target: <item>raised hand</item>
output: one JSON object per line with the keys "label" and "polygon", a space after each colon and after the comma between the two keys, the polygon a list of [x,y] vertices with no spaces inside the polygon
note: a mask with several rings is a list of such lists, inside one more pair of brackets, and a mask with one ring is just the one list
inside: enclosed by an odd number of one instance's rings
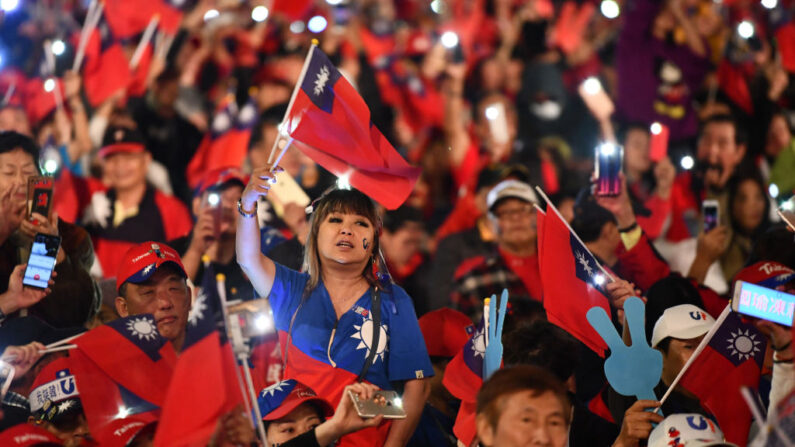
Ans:
{"label": "raised hand", "polygon": [[635,396],[640,400],[656,400],[654,388],[660,380],[662,369],[662,354],[649,346],[644,329],[645,305],[641,299],[633,297],[624,302],[624,310],[632,341],[631,345],[627,346],[616,331],[605,311],[599,307],[593,307],[588,311],[587,316],[588,321],[610,348],[610,355],[606,360],[604,366],[605,374],[611,386],[619,393],[626,396]]}
{"label": "raised hand", "polygon": [[497,310],[496,294],[492,295],[491,302],[492,303],[489,307],[487,343],[483,366],[484,369],[483,374],[484,381],[500,368],[502,360],[503,348],[501,339],[508,300],[508,293],[507,289],[503,289],[499,302],[499,313]]}

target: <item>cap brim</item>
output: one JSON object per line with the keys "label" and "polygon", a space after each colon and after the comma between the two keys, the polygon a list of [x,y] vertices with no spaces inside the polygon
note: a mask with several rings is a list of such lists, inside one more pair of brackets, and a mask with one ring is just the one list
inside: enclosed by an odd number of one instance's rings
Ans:
{"label": "cap brim", "polygon": [[154,273],[166,264],[173,264],[181,275],[183,277],[187,278],[187,275],[182,266],[175,261],[166,259],[164,259],[154,265],[154,268],[150,268],[153,264],[150,264],[134,274],[128,277],[124,282],[129,282],[134,284],[138,284],[146,281],[154,275]]}
{"label": "cap brim", "polygon": [[140,153],[146,150],[143,144],[136,143],[119,143],[106,146],[100,149],[97,154],[100,159],[103,159],[115,154],[124,152],[129,153]]}
{"label": "cap brim", "polygon": [[323,416],[327,418],[333,416],[334,411],[330,404],[324,399],[316,396],[314,397],[309,397],[302,399],[297,399],[284,403],[267,415],[263,416],[263,421],[274,421],[280,419],[288,414],[301,405],[308,402],[316,402],[320,407],[323,412]]}

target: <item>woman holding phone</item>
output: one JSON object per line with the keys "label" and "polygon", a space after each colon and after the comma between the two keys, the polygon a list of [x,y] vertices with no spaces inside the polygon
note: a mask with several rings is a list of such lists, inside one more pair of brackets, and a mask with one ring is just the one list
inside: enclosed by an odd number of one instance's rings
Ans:
{"label": "woman holding phone", "polygon": [[374,270],[381,260],[378,238],[382,223],[373,201],[359,191],[336,189],[326,193],[314,203],[305,248],[303,274],[275,263],[260,252],[259,230],[255,216],[257,197],[266,196],[278,170],[267,166],[254,171],[238,205],[240,214],[237,233],[237,260],[259,294],[269,299],[286,362],[285,376],[305,383],[334,405],[339,402],[345,386],[364,380],[386,390],[402,388],[402,402],[408,417],[349,435],[340,440],[343,446],[371,445],[403,446],[414,432],[430,387],[424,379],[434,374],[417,321],[411,298],[399,286],[380,279]]}

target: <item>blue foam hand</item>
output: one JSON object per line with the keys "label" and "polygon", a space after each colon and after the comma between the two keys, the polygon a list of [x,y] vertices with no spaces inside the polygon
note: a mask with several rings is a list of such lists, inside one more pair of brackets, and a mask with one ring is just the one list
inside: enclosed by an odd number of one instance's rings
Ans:
{"label": "blue foam hand", "polygon": [[491,304],[489,307],[488,321],[489,325],[487,337],[488,337],[488,343],[484,357],[483,369],[484,367],[483,376],[484,380],[488,378],[501,367],[503,348],[501,338],[508,300],[508,293],[507,289],[503,289],[499,302],[499,313],[497,310],[496,294],[491,297]]}
{"label": "blue foam hand", "polygon": [[589,310],[586,315],[589,322],[610,348],[610,356],[605,360],[604,371],[609,383],[618,393],[628,396],[635,396],[639,399],[657,400],[653,390],[660,380],[662,369],[662,353],[650,347],[646,339],[644,328],[645,306],[642,300],[636,297],[632,297],[626,300],[623,307],[632,342],[631,346],[626,345],[616,331],[604,309],[600,307],[594,307]]}

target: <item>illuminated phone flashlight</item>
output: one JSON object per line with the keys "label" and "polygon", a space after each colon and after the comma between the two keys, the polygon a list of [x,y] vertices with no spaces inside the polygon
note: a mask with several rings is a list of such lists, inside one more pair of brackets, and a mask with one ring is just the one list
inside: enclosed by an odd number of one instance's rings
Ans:
{"label": "illuminated phone flashlight", "polygon": [[618,4],[615,0],[602,0],[600,7],[600,11],[603,16],[609,19],[614,19],[618,17],[620,13],[620,8]]}
{"label": "illuminated phone flashlight", "polygon": [[795,208],[795,206],[792,199],[789,200],[781,204],[780,208],[784,211],[793,211]]}
{"label": "illuminated phone flashlight", "polygon": [[267,332],[273,328],[273,321],[267,315],[260,313],[254,320],[254,324],[257,330],[263,333]]}
{"label": "illuminated phone flashlight", "polygon": [[252,19],[257,22],[262,22],[267,19],[269,15],[269,11],[267,7],[262,5],[259,5],[252,9],[251,16]]}
{"label": "illuminated phone flashlight", "polygon": [[16,10],[19,5],[19,0],[0,0],[0,9],[7,13]]}
{"label": "illuminated phone flashlight", "polygon": [[778,187],[775,183],[771,183],[769,186],[768,191],[772,199],[773,198],[777,198],[780,192]]}
{"label": "illuminated phone flashlight", "polygon": [[440,41],[445,48],[450,49],[454,48],[459,42],[459,37],[455,32],[451,31],[447,31],[442,34]]}
{"label": "illuminated phone flashlight", "polygon": [[51,46],[52,52],[55,56],[59,56],[63,54],[65,52],[66,46],[63,40],[59,39],[57,39],[52,42]]}
{"label": "illuminated phone flashlight", "polygon": [[612,143],[606,142],[607,143],[602,143],[599,147],[600,154],[604,156],[611,156],[615,154],[616,154],[617,150],[616,145]]}
{"label": "illuminated phone flashlight", "polygon": [[681,158],[680,162],[680,166],[685,170],[689,170],[693,168],[695,163],[693,158],[689,155],[686,155]]}
{"label": "illuminated phone flashlight", "polygon": [[47,92],[51,92],[55,89],[56,83],[54,79],[52,78],[48,78],[44,83],[44,90]]}
{"label": "illuminated phone flashlight", "polygon": [[220,195],[217,193],[209,193],[207,199],[208,204],[212,207],[217,207],[220,202]]}
{"label": "illuminated phone flashlight", "polygon": [[321,33],[326,29],[327,25],[327,21],[324,17],[320,15],[316,15],[309,20],[307,24],[307,27],[311,33]]}
{"label": "illuminated phone flashlight", "polygon": [[753,23],[747,20],[744,20],[737,25],[737,31],[738,35],[744,39],[749,39],[755,35],[755,29]]}
{"label": "illuminated phone flashlight", "polygon": [[602,86],[600,81],[594,77],[588,77],[582,84],[583,88],[585,92],[590,95],[594,95],[598,93],[602,90]]}
{"label": "illuminated phone flashlight", "polygon": [[595,276],[594,274],[594,282],[595,284],[600,286],[604,284],[605,283],[605,279],[604,275],[600,274],[596,274]]}
{"label": "illuminated phone flashlight", "polygon": [[488,120],[496,120],[499,114],[499,111],[497,107],[493,105],[489,106],[485,109],[485,115]]}
{"label": "illuminated phone flashlight", "polygon": [[402,399],[399,397],[395,397],[394,401],[394,405],[398,407],[402,407]]}
{"label": "illuminated phone flashlight", "polygon": [[350,173],[348,172],[343,174],[338,177],[336,183],[337,189],[344,190],[349,190],[351,189],[351,185],[349,181],[350,179]]}
{"label": "illuminated phone flashlight", "polygon": [[659,135],[662,131],[662,126],[659,122],[654,122],[650,127],[650,132],[655,135]]}
{"label": "illuminated phone flashlight", "polygon": [[203,18],[204,22],[207,22],[218,17],[219,17],[220,13],[217,9],[210,9],[204,14]]}

